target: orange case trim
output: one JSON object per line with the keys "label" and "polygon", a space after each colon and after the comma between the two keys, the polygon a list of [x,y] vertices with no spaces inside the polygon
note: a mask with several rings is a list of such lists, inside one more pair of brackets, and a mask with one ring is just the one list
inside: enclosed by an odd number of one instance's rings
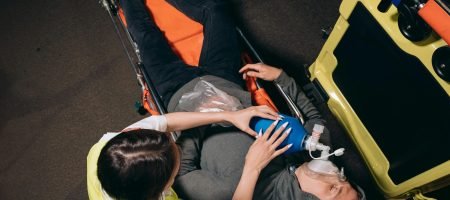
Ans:
{"label": "orange case trim", "polygon": [[450,45],[450,15],[434,0],[429,0],[424,6],[423,8],[419,10],[418,14],[431,26],[436,33],[438,33],[445,42]]}

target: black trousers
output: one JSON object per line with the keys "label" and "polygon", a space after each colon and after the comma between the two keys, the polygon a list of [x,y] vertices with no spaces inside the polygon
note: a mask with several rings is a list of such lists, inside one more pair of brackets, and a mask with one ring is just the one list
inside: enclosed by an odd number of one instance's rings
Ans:
{"label": "black trousers", "polygon": [[166,106],[174,93],[181,87],[188,82],[197,77],[205,75],[212,75],[217,76],[238,84],[242,85],[242,80],[237,73],[240,66],[240,49],[238,43],[237,34],[233,20],[229,14],[229,5],[223,1],[205,0],[168,0],[168,2],[187,16],[203,25],[203,29],[204,39],[199,62],[199,66],[196,68],[188,67],[171,49],[164,35],[156,25],[145,7],[143,0],[119,0],[124,11],[129,31],[137,44],[142,58],[145,70],[154,84],[159,94],[162,98]]}

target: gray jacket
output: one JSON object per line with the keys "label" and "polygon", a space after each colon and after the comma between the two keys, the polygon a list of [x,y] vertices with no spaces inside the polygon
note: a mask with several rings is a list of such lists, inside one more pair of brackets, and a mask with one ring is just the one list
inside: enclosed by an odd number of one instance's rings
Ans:
{"label": "gray jacket", "polygon": [[[178,176],[173,187],[182,199],[231,199],[239,181],[244,163],[245,156],[249,147],[254,142],[253,138],[233,127],[226,128],[218,126],[207,126],[186,131],[178,138],[177,142],[182,153],[181,164]],[[254,199],[318,199],[310,194],[302,191],[299,186],[296,176],[289,170],[290,164],[285,156],[279,156],[270,163],[262,172],[259,178],[254,194]],[[305,118],[305,127],[308,132],[311,132],[313,125],[325,123],[318,111],[291,77],[283,72],[275,82],[279,83],[284,91],[294,100],[302,112]],[[213,84],[218,88],[239,99],[244,107],[250,106],[250,94],[237,85],[219,77],[211,76],[204,76],[203,79]],[[181,96],[186,93],[192,91],[195,85],[200,79],[193,80],[181,88],[174,94],[169,103],[168,112],[183,111],[178,108],[177,103]],[[324,134],[328,134],[327,130]]]}

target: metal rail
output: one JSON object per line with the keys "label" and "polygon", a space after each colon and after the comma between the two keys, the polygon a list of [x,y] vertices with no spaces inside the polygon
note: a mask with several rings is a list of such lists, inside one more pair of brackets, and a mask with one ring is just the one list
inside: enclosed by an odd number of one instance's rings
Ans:
{"label": "metal rail", "polygon": [[[286,102],[289,108],[294,115],[300,120],[303,125],[304,123],[304,119],[302,114],[300,110],[289,95],[285,92],[279,84],[275,82],[273,82],[278,91]],[[235,28],[243,40],[246,45],[253,55],[258,62],[263,63],[265,63],[263,61],[255,49],[239,28]],[[256,79],[256,83],[258,87],[259,88],[260,88],[260,84],[258,83],[258,79]]]}
{"label": "metal rail", "polygon": [[[148,104],[154,109],[154,105],[155,103],[157,111],[161,114],[166,114],[167,112],[162,100],[157,91],[153,83],[146,73],[143,72],[143,65],[141,57],[140,52],[136,43],[133,39],[129,31],[128,32],[124,23],[117,14],[118,8],[118,3],[114,0],[100,0],[99,2],[106,11],[107,11],[114,26],[114,28],[121,42],[123,48],[132,67],[135,72],[138,82],[141,87],[142,92],[148,90],[151,96],[154,101],[154,104],[148,98],[145,98]],[[128,41],[131,45],[137,58],[137,61],[134,60],[129,51],[122,35],[117,24],[117,20],[120,25],[122,30],[126,35]],[[172,131],[171,135],[174,140],[177,140],[178,134]]]}

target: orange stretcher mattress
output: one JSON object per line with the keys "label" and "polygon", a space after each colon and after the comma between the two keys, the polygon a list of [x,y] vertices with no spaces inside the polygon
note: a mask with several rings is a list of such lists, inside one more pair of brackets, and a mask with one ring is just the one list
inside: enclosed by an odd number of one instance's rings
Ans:
{"label": "orange stretcher mattress", "polygon": [[[175,8],[164,0],[146,0],[145,2],[156,24],[164,34],[173,50],[187,64],[193,66],[198,66],[203,40],[203,26],[199,23],[189,18]],[[122,21],[126,24],[125,16],[122,9],[120,9],[119,14]]]}

